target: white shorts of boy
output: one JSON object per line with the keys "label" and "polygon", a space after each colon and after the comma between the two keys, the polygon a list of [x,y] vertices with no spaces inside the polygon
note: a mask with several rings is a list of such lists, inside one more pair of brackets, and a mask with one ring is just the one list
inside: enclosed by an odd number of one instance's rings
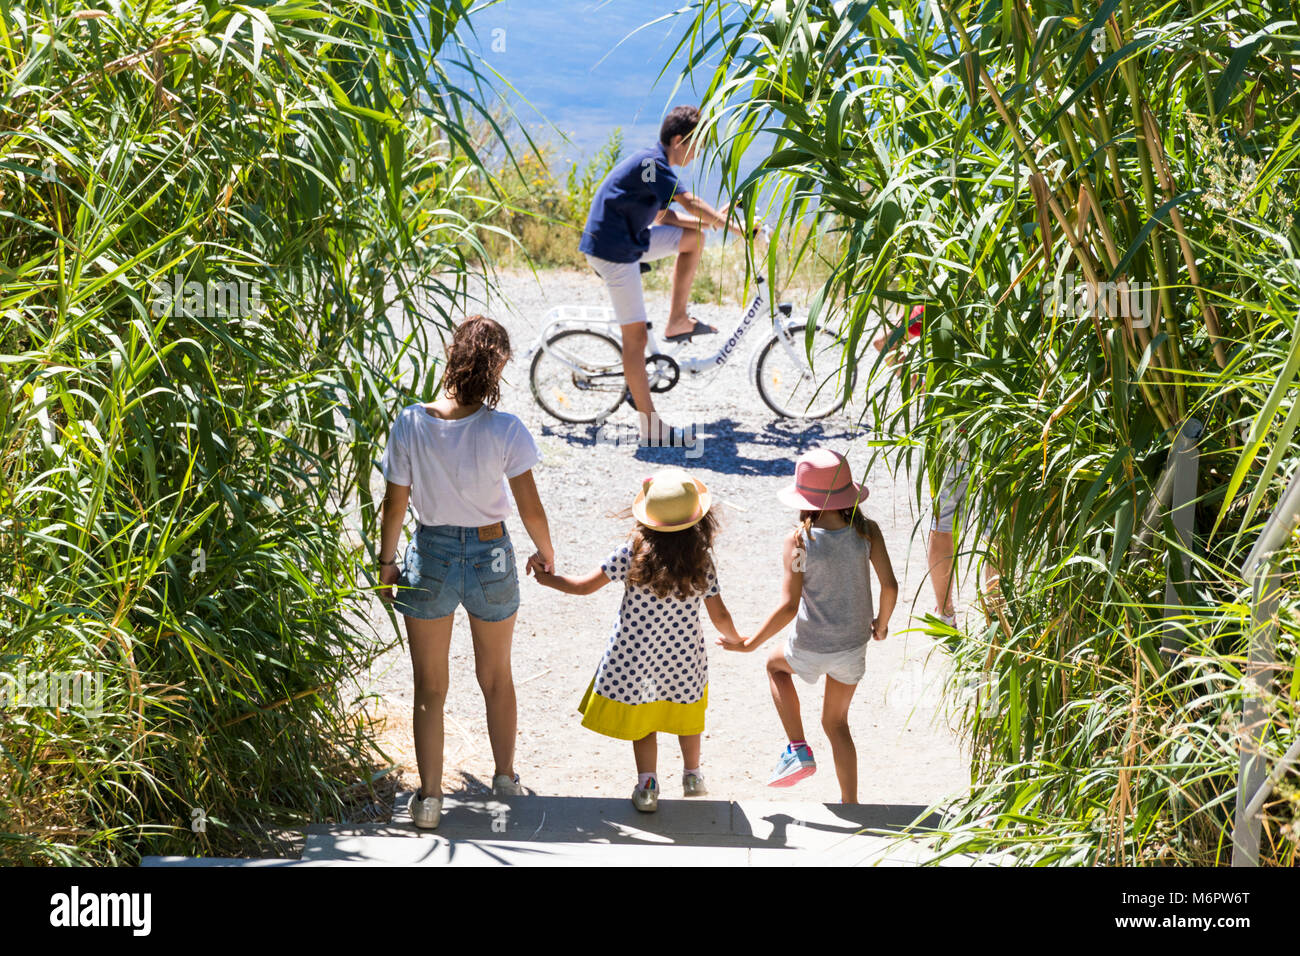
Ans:
{"label": "white shorts of boy", "polygon": [[933,512],[931,526],[931,531],[952,533],[957,513],[964,503],[967,487],[965,462],[960,461],[947,468],[938,496],[933,500]]}
{"label": "white shorts of boy", "polygon": [[970,513],[965,502],[967,491],[967,471],[970,452],[965,437],[950,430],[945,436],[945,443],[951,450],[950,464],[947,468],[937,497],[932,499],[933,511],[930,531],[935,532],[952,533],[959,511],[962,521]]}
{"label": "white shorts of boy", "polygon": [[866,644],[843,651],[827,653],[815,653],[797,648],[792,637],[786,640],[784,655],[787,663],[796,676],[809,683],[815,683],[823,674],[843,684],[856,685],[864,678],[866,667]]}
{"label": "white shorts of boy", "polygon": [[[965,499],[967,492],[967,462],[960,461],[948,467],[938,496],[934,499],[931,526],[931,532],[952,533],[959,518],[963,525],[973,509],[967,507]],[[987,534],[984,527],[975,528],[979,538],[987,540]],[[977,496],[973,503],[977,510],[979,500]]]}
{"label": "white shorts of boy", "polygon": [[650,228],[650,247],[637,261],[625,263],[613,262],[587,254],[586,258],[593,269],[604,282],[609,292],[617,324],[622,325],[648,322],[644,301],[640,262],[647,262],[676,255],[683,235],[683,228],[671,225],[655,225]]}

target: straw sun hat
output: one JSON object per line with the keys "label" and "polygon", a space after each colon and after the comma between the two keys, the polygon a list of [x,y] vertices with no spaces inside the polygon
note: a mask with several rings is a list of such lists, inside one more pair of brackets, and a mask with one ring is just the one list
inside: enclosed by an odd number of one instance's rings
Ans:
{"label": "straw sun hat", "polygon": [[660,471],[645,480],[632,505],[633,514],[637,521],[651,529],[668,532],[684,530],[698,523],[711,508],[711,495],[705,484],[678,468],[668,468]]}

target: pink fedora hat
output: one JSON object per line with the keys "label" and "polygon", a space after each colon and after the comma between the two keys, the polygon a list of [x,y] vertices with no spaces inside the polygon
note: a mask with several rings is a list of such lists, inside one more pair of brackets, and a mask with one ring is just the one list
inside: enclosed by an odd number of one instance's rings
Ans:
{"label": "pink fedora hat", "polygon": [[778,498],[784,505],[802,510],[838,510],[853,507],[868,496],[869,491],[853,481],[850,466],[843,456],[828,449],[814,449],[800,456],[796,463],[794,483],[778,491]]}

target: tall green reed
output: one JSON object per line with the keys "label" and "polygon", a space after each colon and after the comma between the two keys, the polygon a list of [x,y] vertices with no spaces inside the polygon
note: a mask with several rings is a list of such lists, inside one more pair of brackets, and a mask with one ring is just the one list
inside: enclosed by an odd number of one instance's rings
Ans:
{"label": "tall green reed", "polygon": [[435,385],[437,341],[484,261],[467,175],[482,164],[467,133],[472,111],[448,78],[475,74],[457,39],[469,6],[459,2],[117,3],[100,8],[59,0],[0,7],[0,604],[0,672],[94,672],[103,683],[102,708],[11,706],[0,729],[0,858],[13,862],[131,862],[139,852],[226,853],[265,849],[278,828],[339,813],[385,769],[350,678],[390,641],[357,625],[366,619],[376,505],[370,494],[376,448],[397,405]]}
{"label": "tall green reed", "polygon": [[[925,335],[906,355],[896,397],[889,375],[873,376],[866,399],[891,461],[914,466],[917,500],[926,503],[955,459],[958,433],[969,448],[970,512],[958,533],[961,558],[995,563],[1002,577],[985,604],[986,624],[964,633],[932,628],[954,660],[952,698],[973,748],[973,789],[949,806],[949,851],[998,849],[1025,863],[1223,863],[1234,803],[1238,718],[1251,597],[1237,570],[1298,455],[1293,387],[1300,362],[1298,231],[1288,201],[1297,188],[1296,11],[1294,3],[1099,4],[1022,2],[909,4],[699,0],[687,9],[681,45],[698,70],[715,63],[705,105],[711,146],[736,192],[777,195],[772,213],[787,229],[810,221],[839,245],[813,309],[841,331],[847,352],[862,358],[876,328],[913,302],[927,305]],[[1203,424],[1193,547],[1186,556],[1165,513],[1148,547],[1134,547],[1137,532],[1178,429],[1193,416]],[[1284,676],[1271,699],[1273,759],[1295,733],[1294,625],[1300,592],[1292,576],[1282,614]],[[1293,773],[1266,806],[1266,859],[1295,862],[1297,805]],[[1069,280],[1150,290],[1151,311],[1090,310],[1064,293]],[[1171,628],[1187,646],[1168,664],[1159,651]],[[1175,568],[1180,602],[1165,606],[1165,577]],[[741,158],[758,147],[764,160],[745,177]],[[978,699],[958,691],[972,682],[993,690]]]}

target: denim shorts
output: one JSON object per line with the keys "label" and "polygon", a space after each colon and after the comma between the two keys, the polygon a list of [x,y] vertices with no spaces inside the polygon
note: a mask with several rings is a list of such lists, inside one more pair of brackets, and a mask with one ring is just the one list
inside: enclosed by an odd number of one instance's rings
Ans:
{"label": "denim shorts", "polygon": [[470,527],[421,525],[414,540],[407,549],[395,592],[394,607],[403,615],[422,620],[436,620],[451,614],[462,604],[471,616],[485,622],[499,622],[516,613],[519,605],[519,584],[514,550],[508,533],[487,541],[480,540],[477,528]]}

